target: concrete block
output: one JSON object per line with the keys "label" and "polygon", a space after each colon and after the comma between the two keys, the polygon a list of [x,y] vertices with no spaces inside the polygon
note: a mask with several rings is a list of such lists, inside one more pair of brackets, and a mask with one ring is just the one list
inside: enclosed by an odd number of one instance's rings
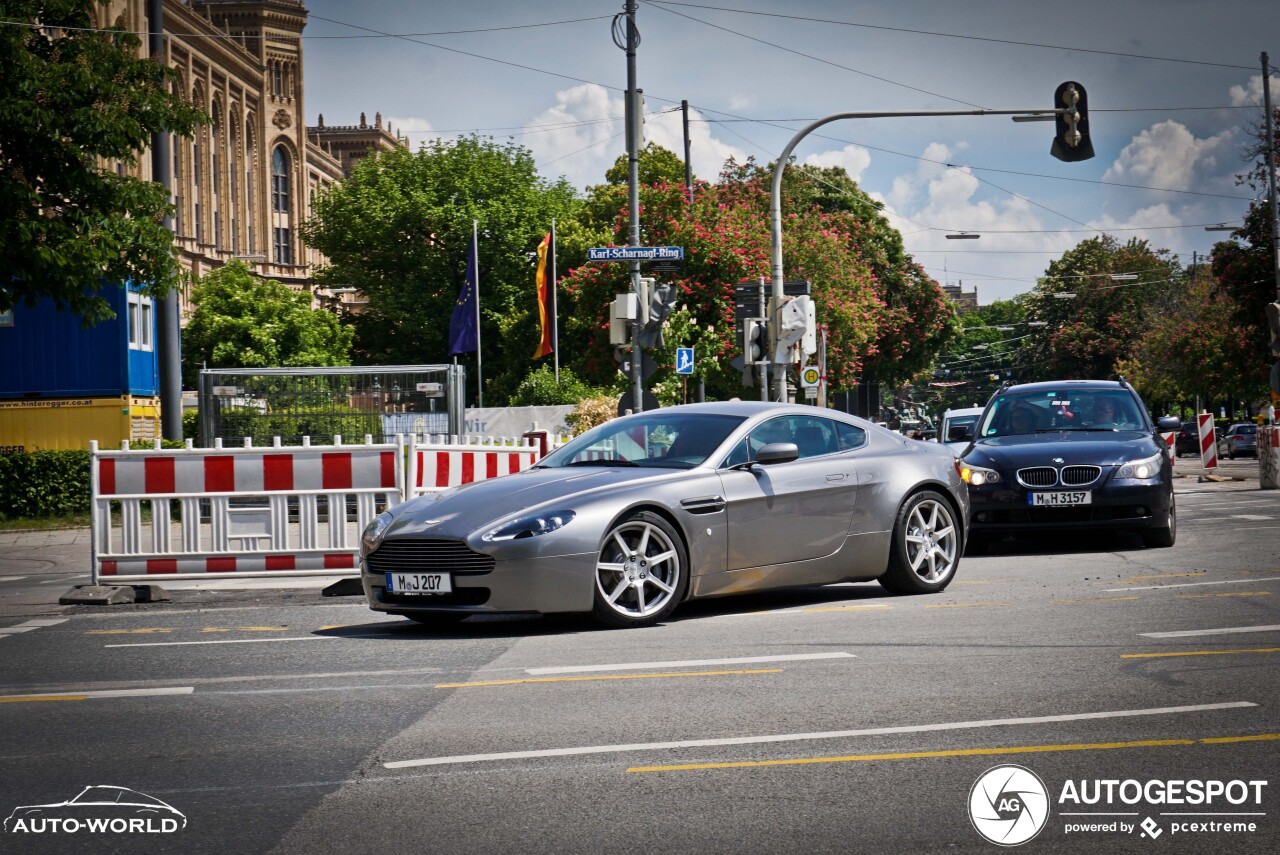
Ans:
{"label": "concrete block", "polygon": [[112,605],[118,604],[134,603],[136,599],[134,589],[128,586],[77,585],[59,598],[59,604]]}

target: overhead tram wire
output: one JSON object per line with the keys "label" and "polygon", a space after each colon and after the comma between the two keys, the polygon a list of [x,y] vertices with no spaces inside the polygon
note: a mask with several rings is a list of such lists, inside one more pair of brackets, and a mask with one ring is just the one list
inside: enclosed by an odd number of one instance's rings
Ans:
{"label": "overhead tram wire", "polygon": [[662,5],[651,4],[666,12],[742,38],[772,47],[776,49],[895,86],[979,109],[986,109],[981,105],[896,81],[857,69],[798,50],[794,49],[731,29],[667,8]]}
{"label": "overhead tram wire", "polygon": [[690,3],[671,0],[641,0],[650,6],[676,6],[809,22],[954,39],[969,40],[1034,48],[1088,53],[1152,61],[1167,62],[1256,71],[1257,67],[1171,57],[1164,57],[1078,47],[1026,42],[990,37],[965,35],[835,20]]}

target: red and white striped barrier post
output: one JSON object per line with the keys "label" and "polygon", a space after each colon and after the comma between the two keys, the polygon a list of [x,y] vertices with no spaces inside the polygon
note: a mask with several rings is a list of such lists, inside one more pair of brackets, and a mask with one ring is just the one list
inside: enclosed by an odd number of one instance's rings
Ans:
{"label": "red and white striped barrier post", "polygon": [[1176,442],[1177,433],[1173,432],[1162,432],[1161,436],[1165,444],[1167,452],[1169,456],[1171,464],[1176,464],[1175,442]]}
{"label": "red and white striped barrier post", "polygon": [[1216,448],[1217,444],[1213,416],[1209,413],[1202,413],[1197,416],[1198,422],[1198,431],[1202,462],[1203,467],[1207,470],[1215,470],[1218,465]]}

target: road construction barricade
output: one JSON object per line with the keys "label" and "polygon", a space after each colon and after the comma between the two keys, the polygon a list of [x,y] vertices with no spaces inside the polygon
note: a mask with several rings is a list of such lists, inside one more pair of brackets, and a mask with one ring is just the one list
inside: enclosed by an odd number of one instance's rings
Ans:
{"label": "road construction barricade", "polygon": [[1266,425],[1259,428],[1257,439],[1257,449],[1260,477],[1260,489],[1275,489],[1280,488],[1280,425]]}
{"label": "road construction barricade", "polygon": [[359,534],[377,514],[405,499],[403,441],[375,445],[368,436],[364,445],[312,446],[306,437],[302,447],[251,447],[199,449],[161,449],[158,440],[151,449],[98,450],[97,441],[91,443],[91,510],[93,582],[204,578],[221,573],[251,576],[358,575]]}
{"label": "road construction barricade", "polygon": [[422,442],[415,441],[409,452],[406,499],[460,485],[516,473],[532,466],[540,457],[540,448],[515,437],[461,437],[428,437]]}

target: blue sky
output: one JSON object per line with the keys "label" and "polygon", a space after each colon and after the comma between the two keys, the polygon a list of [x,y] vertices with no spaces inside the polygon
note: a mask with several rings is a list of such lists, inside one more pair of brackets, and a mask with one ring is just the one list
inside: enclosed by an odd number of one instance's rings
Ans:
{"label": "blue sky", "polygon": [[[800,144],[799,160],[846,167],[864,189],[885,203],[908,248],[935,278],[977,288],[982,304],[1023,293],[1060,253],[1102,229],[1175,251],[1186,263],[1224,235],[1204,232],[1205,223],[1240,222],[1252,191],[1235,185],[1249,126],[1261,118],[1260,52],[1280,65],[1280,20],[1274,0],[1076,0],[969,0],[964,1],[702,0],[674,3],[639,3],[638,82],[646,92],[647,138],[681,153],[680,99],[691,104],[694,172],[712,180],[727,156],[773,161],[797,128],[836,112],[1049,108],[1057,84],[1076,79],[1088,89],[1095,159],[1067,165],[1049,157],[1052,123],[1015,124],[1007,117],[881,119],[833,123]],[[623,152],[621,91],[626,85],[625,54],[611,41],[611,17],[622,9],[622,0],[554,0],[550,2],[407,0],[304,0],[312,17],[304,35],[307,123],[348,124],[379,111],[416,146],[429,139],[476,131],[527,145],[547,177],[565,176],[578,187],[602,182],[604,170]],[[948,230],[981,231],[980,240],[947,241]],[[1280,78],[1272,77],[1273,99],[1280,102]]]}

